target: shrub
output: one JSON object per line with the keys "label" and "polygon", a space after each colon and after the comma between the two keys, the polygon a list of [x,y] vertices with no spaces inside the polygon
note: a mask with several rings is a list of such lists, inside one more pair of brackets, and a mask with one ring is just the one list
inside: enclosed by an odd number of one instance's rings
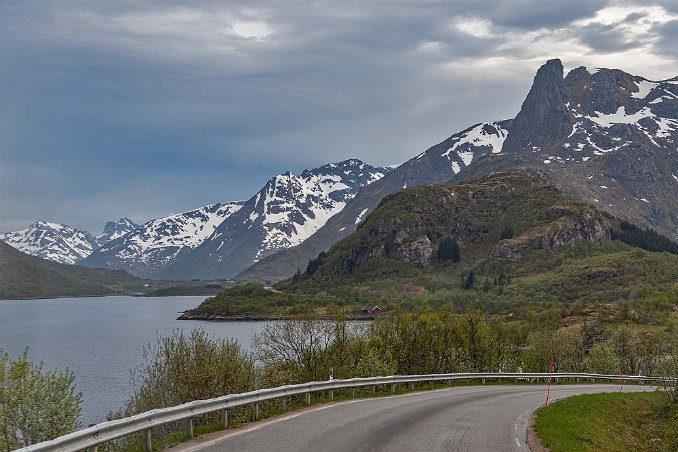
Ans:
{"label": "shrub", "polygon": [[6,451],[53,439],[82,427],[79,419],[82,400],[82,394],[76,391],[74,374],[69,371],[43,371],[43,363],[35,364],[28,359],[28,348],[17,360],[11,360],[6,352],[0,348],[0,450]]}

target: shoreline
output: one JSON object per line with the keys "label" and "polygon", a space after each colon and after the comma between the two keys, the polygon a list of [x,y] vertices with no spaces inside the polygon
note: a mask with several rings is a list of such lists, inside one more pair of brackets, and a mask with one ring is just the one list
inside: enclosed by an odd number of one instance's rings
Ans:
{"label": "shoreline", "polygon": [[[187,311],[185,311],[175,320],[189,320],[198,321],[221,322],[251,322],[274,321],[297,320],[301,317],[298,316],[285,316],[267,315],[263,314],[259,315],[244,315],[222,316],[214,314],[191,314]],[[348,314],[346,316],[346,320],[353,321],[373,321],[380,317],[385,317],[384,313],[378,316],[372,315]],[[320,320],[332,320],[332,317],[323,318],[321,315]]]}

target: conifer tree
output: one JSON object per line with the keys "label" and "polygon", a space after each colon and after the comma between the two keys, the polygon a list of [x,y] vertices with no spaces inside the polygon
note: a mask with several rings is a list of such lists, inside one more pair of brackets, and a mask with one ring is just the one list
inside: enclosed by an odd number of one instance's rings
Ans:
{"label": "conifer tree", "polygon": [[472,287],[475,281],[474,282],[475,279],[473,270],[471,270],[468,275],[465,281],[464,285],[464,289],[468,290],[469,289]]}

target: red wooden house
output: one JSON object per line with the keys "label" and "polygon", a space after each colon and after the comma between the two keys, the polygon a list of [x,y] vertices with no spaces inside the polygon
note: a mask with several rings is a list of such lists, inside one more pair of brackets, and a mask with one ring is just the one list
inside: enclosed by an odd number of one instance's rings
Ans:
{"label": "red wooden house", "polygon": [[380,307],[376,306],[364,306],[362,309],[362,313],[367,314],[380,314],[382,311]]}

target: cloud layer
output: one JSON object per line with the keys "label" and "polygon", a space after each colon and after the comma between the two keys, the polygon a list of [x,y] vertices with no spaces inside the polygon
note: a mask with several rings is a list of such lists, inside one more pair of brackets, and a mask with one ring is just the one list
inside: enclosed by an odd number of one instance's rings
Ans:
{"label": "cloud layer", "polygon": [[398,164],[443,138],[478,121],[511,118],[518,110],[536,69],[548,58],[560,57],[566,66],[615,67],[656,80],[676,76],[678,12],[674,2],[639,3],[598,0],[560,2],[537,0],[492,1],[246,2],[121,1],[111,2],[64,0],[29,2],[11,1],[0,4],[0,62],[0,230],[16,229],[38,219],[48,219],[98,231],[107,219],[130,215],[136,222],[205,204],[248,197],[275,173],[356,157],[374,164]]}

